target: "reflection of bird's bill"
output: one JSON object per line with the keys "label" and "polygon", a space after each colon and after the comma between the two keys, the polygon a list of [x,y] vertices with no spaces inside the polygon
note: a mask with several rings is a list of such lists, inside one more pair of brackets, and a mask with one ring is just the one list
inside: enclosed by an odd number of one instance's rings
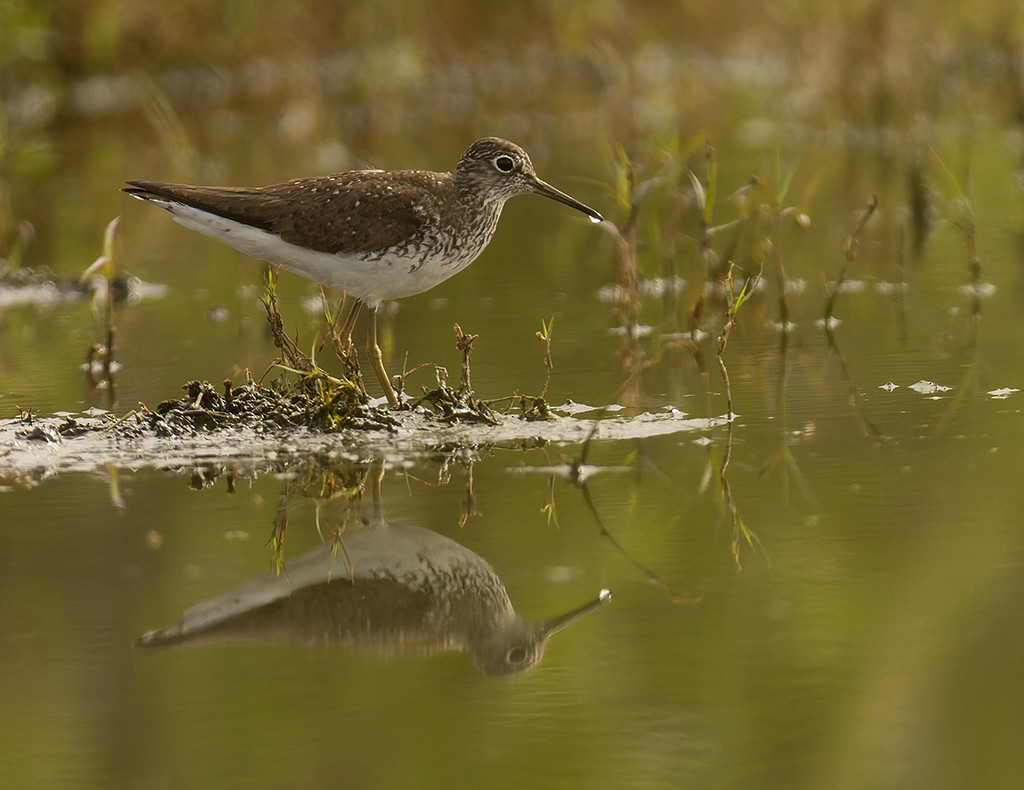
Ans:
{"label": "reflection of bird's bill", "polygon": [[575,209],[589,216],[592,221],[596,223],[604,221],[602,215],[595,210],[538,178],[534,178],[533,185],[534,191],[539,194],[562,203]]}
{"label": "reflection of bird's bill", "polygon": [[612,591],[602,588],[597,598],[565,614],[547,621],[541,626],[541,633],[545,639],[610,600],[612,596]]}

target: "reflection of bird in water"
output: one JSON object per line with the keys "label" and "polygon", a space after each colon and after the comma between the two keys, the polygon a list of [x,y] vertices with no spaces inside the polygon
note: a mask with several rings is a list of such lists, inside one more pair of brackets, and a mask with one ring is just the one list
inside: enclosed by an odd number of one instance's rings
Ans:
{"label": "reflection of bird in water", "polygon": [[461,545],[433,531],[416,527],[386,524],[379,516],[371,524],[344,537],[344,551],[332,556],[332,545],[320,546],[288,562],[286,575],[259,574],[229,591],[194,605],[173,625],[142,635],[137,643],[142,647],[246,641],[281,641],[308,646],[323,645],[374,656],[426,655],[454,651],[467,652],[478,668],[491,675],[512,674],[537,664],[551,634],[608,600],[612,593],[603,589],[597,599],[560,617],[539,624],[519,619],[499,578],[486,560]]}

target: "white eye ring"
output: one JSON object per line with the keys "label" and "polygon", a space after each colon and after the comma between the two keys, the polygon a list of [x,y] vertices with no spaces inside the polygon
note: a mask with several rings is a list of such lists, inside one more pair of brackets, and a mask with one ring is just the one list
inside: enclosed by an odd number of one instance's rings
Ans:
{"label": "white eye ring", "polygon": [[494,166],[502,173],[511,173],[515,168],[515,161],[512,156],[506,154],[502,154],[494,158],[493,162]]}

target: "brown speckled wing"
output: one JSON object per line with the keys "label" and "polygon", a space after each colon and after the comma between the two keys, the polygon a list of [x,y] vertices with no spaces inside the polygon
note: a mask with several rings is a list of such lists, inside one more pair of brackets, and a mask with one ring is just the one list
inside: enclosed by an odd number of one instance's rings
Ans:
{"label": "brown speckled wing", "polygon": [[130,187],[124,191],[144,199],[148,197],[175,201],[276,234],[288,242],[325,253],[360,253],[386,250],[418,235],[426,217],[436,213],[436,202],[451,185],[451,174],[422,171],[352,171],[335,175],[303,179],[259,188],[195,186],[148,181],[127,181]]}

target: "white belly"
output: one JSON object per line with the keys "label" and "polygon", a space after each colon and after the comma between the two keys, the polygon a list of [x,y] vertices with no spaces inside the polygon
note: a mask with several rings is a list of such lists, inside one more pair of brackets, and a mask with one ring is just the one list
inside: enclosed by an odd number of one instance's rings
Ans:
{"label": "white belly", "polygon": [[178,223],[219,240],[250,256],[279,266],[335,290],[343,290],[373,308],[386,299],[397,299],[427,291],[464,269],[474,260],[485,245],[472,245],[471,249],[461,248],[449,255],[432,254],[424,248],[410,250],[411,257],[377,253],[363,257],[341,253],[336,254],[314,251],[285,241],[271,233],[182,204],[152,200],[170,211]]}

